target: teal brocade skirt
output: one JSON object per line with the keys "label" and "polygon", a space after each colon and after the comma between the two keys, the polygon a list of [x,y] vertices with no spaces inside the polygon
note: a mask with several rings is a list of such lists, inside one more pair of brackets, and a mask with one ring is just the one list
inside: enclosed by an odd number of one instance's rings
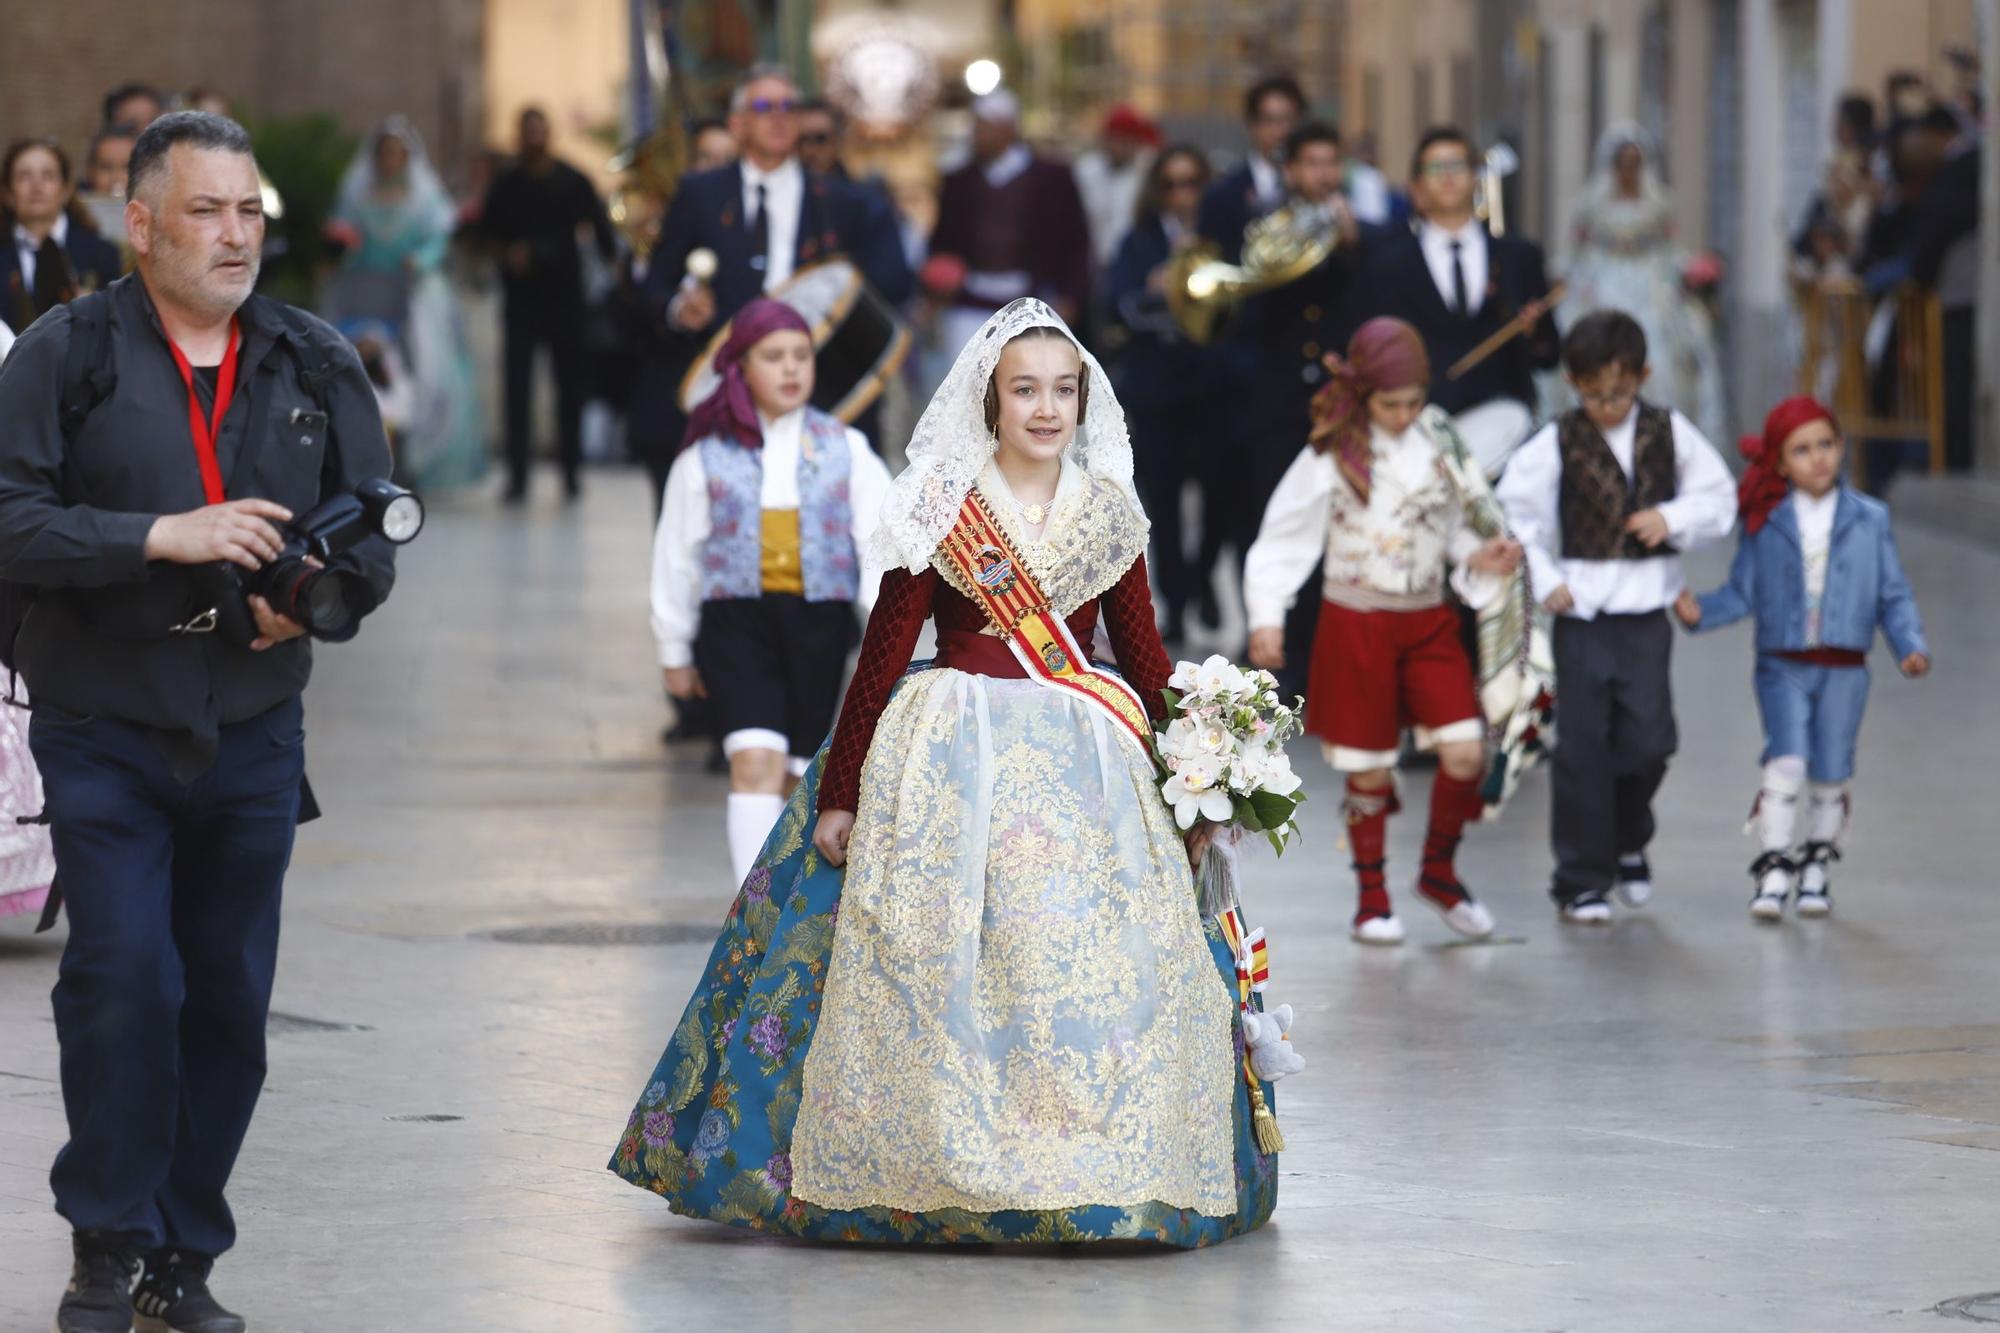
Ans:
{"label": "teal brocade skirt", "polygon": [[[793,796],[733,904],[698,984],[620,1139],[609,1168],[629,1182],[663,1196],[677,1214],[812,1240],[926,1244],[1145,1241],[1190,1248],[1209,1245],[1263,1225],[1276,1205],[1277,1159],[1255,1147],[1247,1086],[1239,1076],[1234,1089],[1235,1213],[1211,1216],[1155,1202],[1113,1203],[1049,1210],[905,1212],[886,1208],[827,1210],[791,1196],[790,1145],[801,1101],[806,1054],[815,1035],[845,876],[811,847],[823,750]],[[1214,922],[1205,928],[1213,962],[1234,994],[1235,963]],[[1240,1018],[1234,1025],[1238,1067],[1244,1050]]]}

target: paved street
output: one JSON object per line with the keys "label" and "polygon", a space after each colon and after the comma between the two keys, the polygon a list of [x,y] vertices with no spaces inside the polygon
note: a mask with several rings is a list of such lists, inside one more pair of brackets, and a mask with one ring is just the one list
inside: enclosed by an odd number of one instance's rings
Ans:
{"label": "paved street", "polygon": [[[2000,554],[1905,530],[1901,537],[1938,659],[1931,680],[1902,682],[1880,649],[1848,858],[1836,870],[1837,918],[1770,929],[1748,920],[1744,821],[1758,750],[1747,628],[1676,645],[1682,752],[1662,794],[1656,905],[1595,934],[1559,927],[1546,900],[1546,782],[1538,774],[1500,824],[1473,832],[1464,869],[1502,919],[1500,943],[1446,948],[1443,925],[1403,896],[1411,946],[1365,953],[1343,935],[1351,898],[1331,776],[1302,748],[1312,798],[1307,842],[1281,863],[1258,862],[1248,906],[1273,935],[1274,998],[1294,1004],[1310,1069],[1283,1086],[1284,1173],[1277,1215],[1264,1231],[1203,1254],[940,1253],[812,1248],[684,1221],[602,1169],[729,902],[720,786],[694,749],[666,750],[644,600],[650,509],[636,476],[598,473],[580,509],[542,498],[523,516],[478,497],[434,506],[432,530],[406,553],[399,594],[355,645],[325,652],[308,703],[310,772],[329,817],[303,831],[291,878],[267,1091],[234,1181],[243,1242],[216,1274],[216,1291],[262,1331],[965,1329],[1827,1330],[1935,1327],[1939,1302],[2000,1289],[2000,1017],[1994,873]],[[60,940],[0,922],[0,1329],[45,1328],[68,1266],[68,1233],[49,1207],[45,1172],[64,1135],[48,1001]],[[1427,774],[1416,774],[1390,843],[1394,884],[1412,879]],[[1712,551],[1695,563],[1705,583],[1726,563]]]}

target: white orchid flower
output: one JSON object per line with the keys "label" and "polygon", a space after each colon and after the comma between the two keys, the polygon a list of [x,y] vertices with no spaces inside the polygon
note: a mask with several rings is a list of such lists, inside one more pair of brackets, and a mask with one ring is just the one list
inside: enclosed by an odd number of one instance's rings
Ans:
{"label": "white orchid flower", "polygon": [[1162,786],[1162,796],[1173,807],[1178,827],[1184,830],[1191,828],[1199,817],[1219,823],[1226,822],[1233,816],[1234,808],[1228,792],[1223,786],[1223,765],[1219,759],[1209,758],[1187,760]]}

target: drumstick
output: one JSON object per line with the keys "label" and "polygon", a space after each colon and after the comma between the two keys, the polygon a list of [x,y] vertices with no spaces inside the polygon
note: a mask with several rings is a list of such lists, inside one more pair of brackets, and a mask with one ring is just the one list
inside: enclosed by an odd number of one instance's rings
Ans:
{"label": "drumstick", "polygon": [[[1447,380],[1457,380],[1487,359],[1516,337],[1521,331],[1516,321],[1510,320],[1507,325],[1498,330],[1453,364],[1447,371]],[[1544,306],[1552,307],[1560,302],[1566,290],[1566,284],[1559,282],[1553,286],[1543,299]]]}

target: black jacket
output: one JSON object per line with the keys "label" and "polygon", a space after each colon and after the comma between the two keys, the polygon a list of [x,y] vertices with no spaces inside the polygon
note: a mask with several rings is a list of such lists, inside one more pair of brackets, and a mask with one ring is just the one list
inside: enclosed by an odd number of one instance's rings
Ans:
{"label": "black jacket", "polygon": [[[689,362],[736,311],[763,291],[764,274],[752,265],[753,240],[743,217],[743,176],[740,164],[731,164],[682,179],[649,260],[647,287],[662,307],[673,299],[685,275],[687,256],[696,248],[709,248],[719,259],[712,287],[718,309],[715,327],[683,335]],[[840,180],[806,173],[794,259],[799,267],[839,254],[851,260],[890,304],[899,305],[911,295],[912,279],[893,217],[881,215],[863,189]]]}
{"label": "black jacket", "polygon": [[1535,371],[1554,368],[1560,356],[1560,336],[1553,315],[1545,315],[1531,336],[1518,337],[1456,382],[1447,377],[1447,369],[1512,318],[1526,302],[1545,296],[1550,289],[1541,248],[1519,237],[1488,237],[1488,285],[1482,305],[1469,319],[1450,309],[1436,286],[1414,231],[1398,228],[1386,232],[1360,256],[1339,338],[1342,348],[1362,322],[1377,316],[1397,316],[1415,326],[1424,340],[1432,368],[1430,400],[1453,415],[1488,401],[1513,398],[1532,409],[1536,406]]}
{"label": "black jacket", "polygon": [[[135,274],[108,287],[114,387],[66,444],[59,412],[72,319],[68,306],[44,316],[13,346],[0,377],[0,576],[38,589],[16,643],[16,662],[35,703],[71,713],[111,717],[190,738],[198,751],[212,753],[218,726],[256,716],[304,690],[313,654],[305,637],[254,654],[211,635],[168,636],[160,630],[201,608],[195,568],[145,560],[144,543],[157,516],[199,509],[205,500],[189,429],[187,394],[146,289]],[[324,498],[390,472],[389,451],[372,388],[354,351],[323,321],[303,316],[317,349],[299,348],[276,303],[254,294],[238,312],[241,335],[236,392],[215,444],[230,498],[270,498],[301,516]],[[364,576],[380,601],[393,584],[393,547],[378,537],[336,561]],[[327,423],[293,417],[318,410],[300,375],[331,356],[338,370],[321,392]],[[248,471],[239,466],[247,447],[255,450]]]}
{"label": "black jacket", "polygon": [[[69,269],[69,278],[76,291],[85,292],[103,289],[122,274],[122,259],[119,247],[93,230],[71,220],[63,246]],[[0,318],[18,333],[25,330],[44,311],[25,282],[12,232],[0,227]]]}

